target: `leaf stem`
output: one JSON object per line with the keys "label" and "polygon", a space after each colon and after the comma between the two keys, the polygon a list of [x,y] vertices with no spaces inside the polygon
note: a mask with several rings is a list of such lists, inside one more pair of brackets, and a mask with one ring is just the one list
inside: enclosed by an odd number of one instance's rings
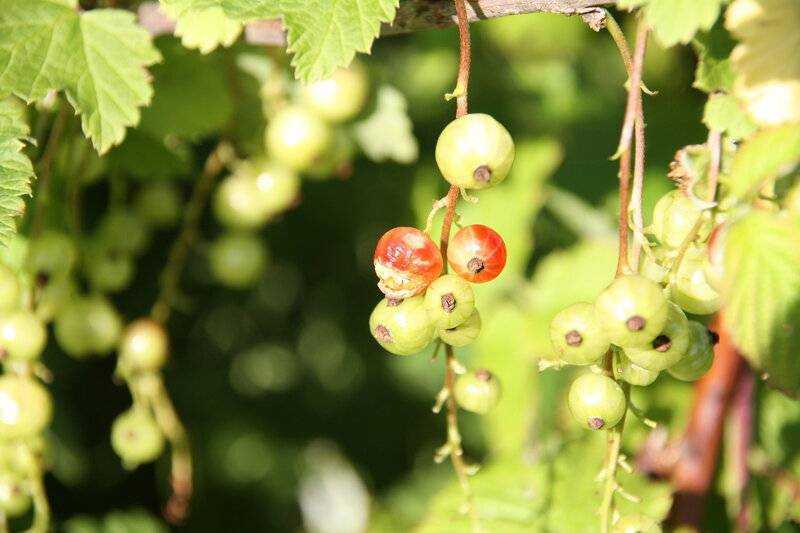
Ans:
{"label": "leaf stem", "polygon": [[202,174],[196,182],[184,216],[182,228],[178,237],[171,247],[166,265],[160,276],[160,292],[151,310],[151,316],[154,320],[163,324],[167,322],[179,287],[180,277],[191,247],[197,239],[199,223],[215,180],[232,157],[232,148],[226,142],[221,142],[211,153],[205,163]]}

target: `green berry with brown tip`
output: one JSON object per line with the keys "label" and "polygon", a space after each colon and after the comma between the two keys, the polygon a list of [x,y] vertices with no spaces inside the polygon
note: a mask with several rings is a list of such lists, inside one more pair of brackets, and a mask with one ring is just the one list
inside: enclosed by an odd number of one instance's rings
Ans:
{"label": "green berry with brown tip", "polygon": [[589,429],[596,430],[613,428],[622,420],[627,408],[627,401],[624,391],[618,383],[606,375],[591,373],[586,373],[577,378],[570,387],[568,398],[568,405],[573,415],[580,424]]}
{"label": "green berry with brown tip", "polygon": [[434,337],[436,330],[425,305],[424,297],[420,295],[402,300],[384,299],[374,308],[369,321],[370,329],[373,336],[382,347],[391,353],[397,355],[409,355],[416,354],[429,345]]}
{"label": "green berry with brown tip", "polygon": [[551,342],[560,360],[566,363],[574,365],[586,365],[594,363],[604,356],[610,347],[610,343],[602,327],[596,318],[594,305],[584,302],[579,302],[568,307],[558,313],[551,322],[549,330]]}
{"label": "green berry with brown tip", "polygon": [[651,341],[650,345],[644,348],[625,348],[625,353],[630,360],[637,365],[653,372],[657,372],[667,369],[682,359],[687,352],[690,344],[690,337],[689,322],[682,310],[675,304],[669,302],[669,312],[667,322],[663,330]]}
{"label": "green berry with brown tip", "polygon": [[433,281],[428,287],[424,297],[426,306],[431,319],[439,330],[454,328],[466,321],[472,314],[475,307],[474,292],[469,282],[456,275],[448,274]]}
{"label": "green berry with brown tip", "polygon": [[678,379],[684,381],[695,381],[704,375],[710,368],[713,362],[713,346],[718,339],[717,335],[706,328],[706,326],[696,321],[689,321],[690,340],[689,347],[686,353],[682,359],[668,369],[669,374]]}
{"label": "green berry with brown tip", "polygon": [[595,312],[610,342],[622,347],[645,347],[663,330],[668,318],[668,303],[660,285],[640,275],[633,274],[622,276],[614,280],[598,297],[595,303]]}
{"label": "green berry with brown tip", "polygon": [[480,334],[482,323],[479,312],[476,308],[468,319],[461,324],[453,328],[441,330],[439,332],[439,338],[448,345],[455,347],[462,347],[471,344]]}
{"label": "green berry with brown tip", "polygon": [[500,401],[501,393],[501,387],[498,379],[489,371],[485,369],[479,369],[459,376],[456,381],[453,393],[456,401],[462,409],[479,414],[485,414],[492,410]]}

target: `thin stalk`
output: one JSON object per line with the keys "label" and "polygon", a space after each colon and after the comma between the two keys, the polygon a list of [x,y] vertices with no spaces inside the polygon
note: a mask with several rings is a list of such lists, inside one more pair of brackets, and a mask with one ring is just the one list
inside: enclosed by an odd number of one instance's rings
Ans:
{"label": "thin stalk", "polygon": [[38,184],[36,192],[36,202],[31,224],[31,236],[35,236],[41,233],[43,226],[45,209],[49,201],[49,192],[53,160],[60,145],[68,118],[68,108],[66,102],[61,102],[59,110],[53,121],[44,149],[37,163]]}
{"label": "thin stalk", "polygon": [[31,473],[31,493],[34,511],[33,516],[33,520],[30,529],[30,533],[46,533],[50,528],[50,508],[45,489],[41,465],[37,465],[35,471]]}

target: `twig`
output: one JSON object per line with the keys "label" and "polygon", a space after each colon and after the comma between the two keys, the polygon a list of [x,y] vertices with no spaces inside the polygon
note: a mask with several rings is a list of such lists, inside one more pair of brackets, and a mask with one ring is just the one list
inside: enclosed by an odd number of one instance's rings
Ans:
{"label": "twig", "polygon": [[232,150],[230,146],[223,142],[214,149],[206,161],[203,172],[196,183],[187,207],[180,235],[171,247],[166,265],[161,275],[161,286],[159,294],[151,310],[151,316],[156,322],[164,323],[168,321],[179,284],[182,270],[187,259],[189,250],[197,238],[198,226],[210,193],[215,180],[232,156]]}
{"label": "twig", "polygon": [[[605,478],[605,482],[603,496],[599,510],[601,525],[601,533],[609,533],[614,509],[613,501],[614,494],[619,491],[619,486],[616,480],[616,474],[620,461],[621,444],[627,411],[621,420],[616,426],[608,431],[607,449],[605,463],[603,471]],[[625,393],[626,398],[629,402],[629,397],[630,385],[623,382],[621,385]]]}
{"label": "twig", "polygon": [[750,511],[747,490],[750,479],[750,473],[748,463],[748,457],[753,437],[753,397],[755,386],[755,376],[747,364],[741,364],[739,375],[731,401],[731,411],[733,426],[732,444],[736,477],[735,483],[739,501],[739,508],[737,516],[737,531],[748,531],[750,522]]}

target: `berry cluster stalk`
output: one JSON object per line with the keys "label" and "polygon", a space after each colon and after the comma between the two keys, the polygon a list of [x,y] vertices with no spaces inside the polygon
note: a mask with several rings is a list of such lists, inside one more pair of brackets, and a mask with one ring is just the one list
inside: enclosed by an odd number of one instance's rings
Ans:
{"label": "berry cluster stalk", "polygon": [[[637,232],[641,232],[641,210],[645,152],[643,111],[642,106],[642,72],[649,29],[644,22],[640,22],[637,31],[636,45],[629,72],[627,105],[617,154],[620,159],[619,184],[620,213],[619,218],[619,252],[617,268],[617,277],[638,269],[638,258],[642,243]],[[624,414],[622,420],[608,432],[606,459],[602,472],[605,483],[600,509],[601,529],[602,533],[607,533],[610,529],[614,508],[614,495],[621,491],[615,475],[621,462],[621,443],[625,420]],[[633,213],[634,227],[633,269],[628,255],[629,213]],[[604,371],[613,379],[613,353],[609,351],[604,360]],[[633,194],[631,194],[631,146],[635,136],[635,152]],[[612,31],[612,35],[617,43],[626,68],[629,62],[626,56],[627,47],[619,45],[622,40]],[[621,384],[627,399],[631,387],[626,383]],[[615,21],[611,26],[617,29]]]}
{"label": "berry cluster stalk", "polygon": [[[446,353],[444,387],[447,392],[446,408],[447,412],[447,445],[453,466],[465,495],[468,511],[474,527],[477,528],[477,519],[472,501],[468,468],[464,461],[460,433],[458,427],[458,409],[455,398],[454,391],[458,362],[452,346],[445,344]],[[455,0],[458,23],[460,47],[460,58],[457,82],[454,94],[457,100],[456,119],[468,113],[468,87],[471,59],[471,44],[469,26],[466,10],[465,0]],[[445,272],[447,271],[447,251],[451,229],[460,192],[459,187],[452,185],[446,197],[446,209],[441,229],[440,246]]]}

